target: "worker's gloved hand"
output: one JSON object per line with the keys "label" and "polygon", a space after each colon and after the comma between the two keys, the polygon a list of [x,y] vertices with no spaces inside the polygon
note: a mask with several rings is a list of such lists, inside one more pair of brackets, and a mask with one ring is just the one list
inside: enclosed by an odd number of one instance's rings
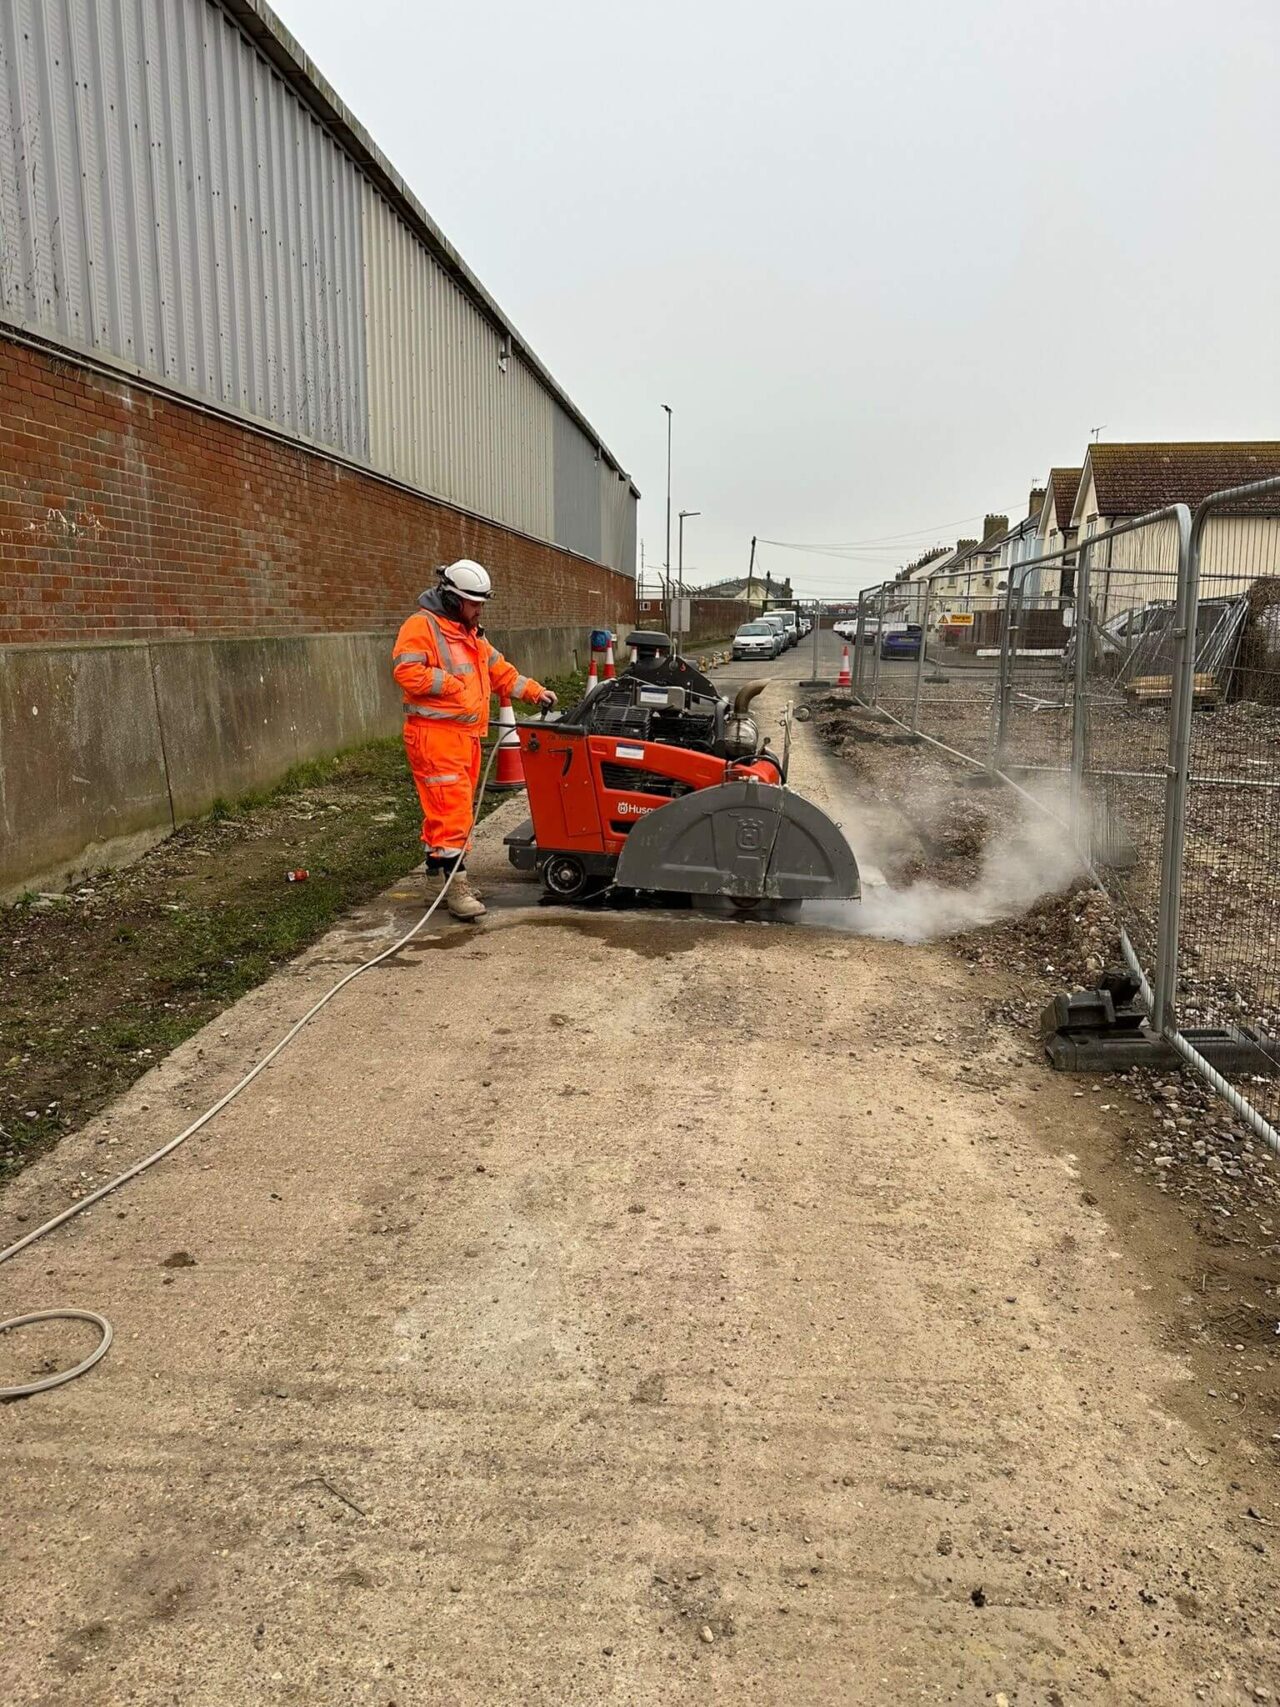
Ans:
{"label": "worker's gloved hand", "polygon": [[553,709],[558,702],[556,694],[550,690],[545,690],[537,702],[538,707],[545,711]]}

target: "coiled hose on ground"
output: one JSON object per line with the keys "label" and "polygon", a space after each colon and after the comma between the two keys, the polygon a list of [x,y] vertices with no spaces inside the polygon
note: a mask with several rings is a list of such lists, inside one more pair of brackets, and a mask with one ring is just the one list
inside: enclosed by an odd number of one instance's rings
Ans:
{"label": "coiled hose on ground", "polygon": [[[81,1214],[173,1152],[226,1108],[293,1040],[336,995],[359,976],[392,957],[423,929],[445,898],[458,868],[456,864],[429,908],[393,945],[356,967],[334,984],[239,1081],[174,1138],[0,1252],[0,1266],[72,1219]],[[88,1322],[99,1329],[100,1339],[90,1354],[74,1367],[29,1383],[0,1387],[0,1402],[27,1397],[58,1387],[86,1373],[105,1356],[113,1340],[113,1327],[106,1317],[93,1311],[70,1306],[35,1311],[0,1322],[0,1334],[42,1321],[69,1320]],[[479,782],[474,808],[474,819],[478,819],[490,773],[503,740],[501,734],[493,743]]]}

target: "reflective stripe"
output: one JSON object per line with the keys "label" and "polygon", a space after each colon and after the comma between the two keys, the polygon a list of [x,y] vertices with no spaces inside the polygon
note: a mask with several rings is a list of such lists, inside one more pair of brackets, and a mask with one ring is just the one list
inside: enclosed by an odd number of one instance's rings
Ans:
{"label": "reflective stripe", "polygon": [[416,652],[405,652],[397,654],[393,657],[393,666],[403,663],[410,662],[426,664],[430,661],[427,654]]}
{"label": "reflective stripe", "polygon": [[423,612],[431,630],[437,649],[437,653],[446,670],[454,673],[454,662],[452,650],[450,646],[432,613],[428,611]]}
{"label": "reflective stripe", "polygon": [[431,720],[469,725],[473,725],[479,722],[479,714],[446,711],[405,702],[403,708],[406,715]]}
{"label": "reflective stripe", "polygon": [[459,773],[449,773],[423,777],[419,779],[423,784],[432,785],[445,784],[460,781]]}
{"label": "reflective stripe", "polygon": [[445,671],[438,667],[434,667],[432,673],[431,692],[438,695],[443,693],[447,676]]}
{"label": "reflective stripe", "polygon": [[520,675],[516,679],[512,689],[513,697],[522,697],[530,682],[530,678]]}
{"label": "reflective stripe", "polygon": [[471,663],[464,663],[456,665],[454,673],[460,676],[474,674],[474,667]]}

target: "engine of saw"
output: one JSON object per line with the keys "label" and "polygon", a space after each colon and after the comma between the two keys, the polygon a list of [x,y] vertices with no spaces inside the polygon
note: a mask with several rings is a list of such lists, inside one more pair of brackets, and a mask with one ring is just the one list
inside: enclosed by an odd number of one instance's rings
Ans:
{"label": "engine of saw", "polygon": [[547,892],[568,901],[608,883],[629,889],[729,897],[741,906],[765,899],[852,898],[860,893],[856,862],[840,830],[818,809],[786,787],[786,763],[762,739],[749,705],[767,682],[747,683],[731,704],[699,670],[671,652],[666,636],[641,632],[627,638],[638,659],[615,678],[602,683],[562,717],[523,723],[519,732],[531,817],[505,839],[513,866],[538,872]]}

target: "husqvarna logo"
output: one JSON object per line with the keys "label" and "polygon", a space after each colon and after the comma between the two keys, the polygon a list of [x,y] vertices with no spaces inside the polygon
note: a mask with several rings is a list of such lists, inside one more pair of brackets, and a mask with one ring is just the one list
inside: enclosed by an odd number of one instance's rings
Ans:
{"label": "husqvarna logo", "polygon": [[620,816],[639,816],[646,815],[653,811],[654,807],[641,805],[624,800],[618,803],[618,812]]}
{"label": "husqvarna logo", "polygon": [[740,816],[735,825],[735,843],[738,851],[750,853],[760,852],[763,848],[764,834],[764,826],[760,819]]}

